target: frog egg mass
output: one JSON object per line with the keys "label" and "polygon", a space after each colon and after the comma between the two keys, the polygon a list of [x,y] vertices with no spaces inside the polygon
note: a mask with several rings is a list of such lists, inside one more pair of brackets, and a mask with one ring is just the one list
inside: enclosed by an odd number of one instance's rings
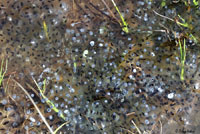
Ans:
{"label": "frog egg mass", "polygon": [[51,128],[54,132],[59,128],[57,133],[78,134],[125,134],[141,132],[151,134],[163,133],[170,134],[182,133],[186,131],[198,133],[199,120],[200,96],[199,86],[200,82],[199,63],[200,54],[199,50],[199,30],[198,3],[185,1],[162,1],[158,2],[154,0],[139,1],[129,0],[106,0],[72,0],[0,0],[0,61],[1,65],[0,74],[0,133],[5,134],[9,133],[16,134],[31,133],[29,134],[46,133],[50,133]]}

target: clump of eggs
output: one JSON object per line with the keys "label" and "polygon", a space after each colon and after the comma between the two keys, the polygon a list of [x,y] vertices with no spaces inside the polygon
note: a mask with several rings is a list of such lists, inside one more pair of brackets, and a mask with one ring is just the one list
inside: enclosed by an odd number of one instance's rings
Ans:
{"label": "clump of eggs", "polygon": [[[106,9],[104,4],[100,1],[96,3],[94,2],[82,1],[54,0],[42,1],[44,0],[28,1],[20,0],[16,1],[2,1],[0,11],[0,33],[1,57],[6,57],[8,60],[8,69],[10,73],[15,72],[13,76],[17,80],[22,81],[22,85],[27,89],[34,100],[37,103],[53,129],[54,129],[66,121],[70,122],[59,131],[71,133],[125,133],[127,129],[136,133],[136,127],[130,122],[134,121],[142,131],[146,131],[151,130],[158,121],[168,118],[181,122],[178,117],[185,116],[181,109],[186,109],[191,107],[190,102],[196,102],[198,95],[192,94],[190,90],[193,86],[198,89],[198,82],[194,79],[199,77],[198,73],[197,54],[193,51],[189,51],[187,58],[185,67],[186,71],[185,76],[188,80],[184,82],[180,81],[179,72],[180,74],[179,49],[175,46],[165,46],[166,36],[155,34],[149,36],[150,31],[152,31],[159,22],[167,23],[167,21],[156,18],[152,11],[157,5],[153,2],[135,1],[119,1],[119,8],[126,19],[133,32],[128,34],[123,32],[120,25]],[[6,95],[12,94],[10,101],[7,97],[2,97],[1,102],[3,106],[9,105],[16,106],[9,109],[1,109],[0,118],[11,118],[5,114],[4,116],[5,111],[16,111],[24,113],[25,117],[20,114],[16,114],[12,116],[14,121],[1,126],[11,125],[15,130],[16,126],[25,126],[18,132],[29,131],[36,134],[39,131],[48,131],[31,104],[23,93],[17,94],[18,88],[11,90],[14,87],[10,86]],[[54,105],[59,111],[55,112],[52,106],[47,106],[45,98],[42,98],[31,78],[35,78],[41,88],[46,78],[46,85],[45,96],[52,101]],[[111,2],[107,2],[111,11],[117,15],[117,12]],[[167,13],[172,14],[175,10],[168,10]],[[11,130],[0,129],[0,131],[13,131]],[[38,131],[33,128],[37,125]],[[64,119],[60,117],[64,114]],[[194,73],[193,77],[189,76]]]}

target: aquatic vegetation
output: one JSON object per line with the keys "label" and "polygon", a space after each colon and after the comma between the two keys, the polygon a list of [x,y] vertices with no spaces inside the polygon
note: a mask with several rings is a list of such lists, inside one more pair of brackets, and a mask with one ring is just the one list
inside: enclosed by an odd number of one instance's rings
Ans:
{"label": "aquatic vegetation", "polygon": [[49,131],[53,134],[54,133],[52,129],[51,128],[43,115],[40,111],[38,107],[35,103],[31,96],[29,94],[18,82],[14,80],[18,86],[22,89],[31,101],[39,114],[42,119],[47,127],[48,127]]}
{"label": "aquatic vegetation", "polygon": [[45,34],[46,37],[49,42],[48,28],[45,21],[43,21],[43,26]]}
{"label": "aquatic vegetation", "polygon": [[[61,125],[54,131],[53,131],[47,122],[45,118],[42,114],[37,106],[32,98],[29,94],[18,82],[14,80],[18,86],[22,89],[31,101],[35,107],[41,117],[50,131],[52,133],[50,134],[55,134],[65,125],[69,123],[70,122],[66,122]],[[45,91],[45,81],[44,84],[43,91]],[[47,101],[48,104],[53,104],[49,101]],[[44,98],[45,96],[43,94],[42,92],[42,95]],[[39,88],[38,84],[36,83],[38,87]],[[41,90],[39,91],[43,92]],[[55,107],[54,109],[56,109]],[[34,81],[35,83],[35,80]]]}
{"label": "aquatic vegetation", "polygon": [[115,0],[111,0],[115,8],[119,14],[122,21],[122,25],[120,22],[120,24],[123,28],[122,29],[124,32],[129,33],[128,26],[127,22],[124,20],[124,18],[118,8],[115,2],[113,1]]}
{"label": "aquatic vegetation", "polygon": [[[192,0],[193,4],[196,6],[200,5],[199,4],[199,1],[197,0]],[[186,0],[184,2],[187,7],[191,2],[190,2]]]}
{"label": "aquatic vegetation", "polygon": [[182,23],[178,21],[177,20],[177,24],[178,24],[184,27],[189,28],[189,27],[188,23],[185,22],[185,18],[184,20],[179,14],[178,16],[182,21],[184,23]]}
{"label": "aquatic vegetation", "polygon": [[164,7],[166,5],[166,1],[164,0],[162,0],[161,5],[161,7]]}
{"label": "aquatic vegetation", "polygon": [[5,70],[4,67],[4,61],[3,59],[1,63],[0,74],[0,87],[2,84],[2,82],[7,71],[7,67],[8,61],[6,60]]}
{"label": "aquatic vegetation", "polygon": [[65,125],[69,123],[70,122],[66,122],[64,123],[57,128],[53,133],[53,134],[57,134],[58,131]]}
{"label": "aquatic vegetation", "polygon": [[[46,78],[43,82],[43,89],[40,89],[40,88],[36,81],[34,80],[36,79],[33,79],[38,88],[38,90],[39,90],[42,97],[45,101],[51,108],[53,110],[57,113],[59,113],[59,109],[56,108],[54,103],[47,98],[44,94],[46,89]],[[63,114],[61,113],[59,116],[64,120],[65,120],[65,118]]]}
{"label": "aquatic vegetation", "polygon": [[199,5],[199,1],[197,0],[193,0],[194,5],[197,6]]}
{"label": "aquatic vegetation", "polygon": [[184,38],[183,43],[183,45],[180,40],[180,38],[178,41],[180,49],[180,54],[181,68],[181,72],[180,79],[183,80],[184,80],[184,68],[186,57],[186,43]]}

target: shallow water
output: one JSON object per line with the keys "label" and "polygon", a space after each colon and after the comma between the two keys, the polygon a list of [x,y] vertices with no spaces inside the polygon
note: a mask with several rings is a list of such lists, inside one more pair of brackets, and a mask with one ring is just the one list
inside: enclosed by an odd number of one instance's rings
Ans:
{"label": "shallow water", "polygon": [[[22,0],[14,1],[15,0],[7,1],[1,0],[0,16],[0,31],[1,59],[8,59],[8,67],[6,76],[1,87],[0,102],[0,118],[1,122],[0,129],[0,133],[23,133],[27,132],[32,133],[47,132],[48,130],[32,104],[22,91],[11,79],[14,79],[21,83],[33,98],[46,118],[54,130],[64,122],[68,121],[70,122],[59,131],[71,134],[106,134],[137,133],[136,126],[143,132],[168,134],[179,133],[199,133],[198,125],[200,125],[199,118],[199,77],[199,29],[199,6],[195,6],[194,3],[186,4],[182,1],[177,3],[167,2],[162,8],[162,2],[150,1],[116,0],[116,4],[128,24],[129,33],[124,32],[120,24],[121,19],[111,1],[106,1],[109,11],[104,3],[100,0],[81,1],[77,0],[72,1],[64,0],[53,0],[45,1],[41,0],[29,1]],[[177,42],[178,38],[186,40],[186,59],[184,69],[184,81],[180,80],[181,65],[180,60],[180,50]],[[40,95],[36,85],[33,81],[33,77],[42,88],[43,82],[46,78],[46,85],[45,96],[54,103],[59,112],[57,113],[45,103],[45,99]],[[178,16],[179,15],[188,23],[188,27],[178,25],[176,21],[183,22]],[[196,40],[190,37],[192,33]],[[115,17],[112,16],[109,10],[115,15]],[[60,117],[64,114],[64,119]]]}

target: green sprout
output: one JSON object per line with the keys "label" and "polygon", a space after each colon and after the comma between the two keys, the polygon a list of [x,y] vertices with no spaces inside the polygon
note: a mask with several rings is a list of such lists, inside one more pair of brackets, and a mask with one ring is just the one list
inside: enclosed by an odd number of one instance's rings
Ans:
{"label": "green sprout", "polygon": [[70,122],[66,122],[64,123],[57,128],[53,133],[54,134],[55,134],[65,125],[69,123]]}
{"label": "green sprout", "polygon": [[[55,134],[65,125],[69,123],[70,122],[66,122],[61,125],[54,131],[53,130],[50,126],[45,118],[41,112],[36,104],[32,98],[26,90],[26,89],[22,87],[22,85],[17,82],[17,81],[13,79],[13,80],[23,91],[28,97],[36,109],[39,114],[41,118],[42,119],[49,130],[51,134]],[[43,95],[44,99],[45,97],[43,94],[45,90],[45,85],[46,81],[45,83],[46,80],[44,80],[43,84],[44,82],[43,89],[40,89],[40,88],[34,78],[33,79],[34,81],[40,91],[41,95]]]}
{"label": "green sprout", "polygon": [[199,3],[198,0],[193,0],[194,5],[197,6],[198,6]]}
{"label": "green sprout", "polygon": [[116,4],[114,1],[115,0],[111,0],[115,8],[119,14],[123,24],[120,23],[120,24],[123,28],[122,29],[124,32],[129,33],[128,26],[128,25],[123,17]]}
{"label": "green sprout", "polygon": [[[183,23],[182,23],[177,20],[176,23],[181,26],[188,28],[191,30],[193,29],[192,26],[187,23],[184,18],[182,18],[179,14],[178,16],[181,20]],[[196,43],[198,43],[198,38],[197,37],[190,33],[186,33],[186,34],[190,40],[192,40]]]}
{"label": "green sprout", "polygon": [[161,4],[161,8],[162,7],[166,6],[166,0],[162,0]]}
{"label": "green sprout", "polygon": [[189,37],[189,39],[195,41],[193,42],[198,43],[198,41],[197,37],[196,37],[192,34],[190,34]]}
{"label": "green sprout", "polygon": [[50,42],[48,31],[48,28],[45,21],[43,21],[43,27],[45,35],[48,41]]}
{"label": "green sprout", "polygon": [[186,57],[186,43],[184,38],[183,49],[182,46],[180,39],[179,40],[178,43],[179,41],[180,52],[181,66],[181,72],[180,79],[183,80],[184,80],[184,68]]}
{"label": "green sprout", "polygon": [[[54,103],[47,98],[44,94],[44,93],[46,89],[46,78],[43,82],[43,89],[41,89],[35,80],[36,79],[33,79],[38,88],[38,90],[39,90],[42,97],[46,102],[52,109],[53,110],[57,113],[59,113],[59,109],[57,108],[56,107]],[[65,117],[61,112],[60,116],[64,121],[65,119]]]}
{"label": "green sprout", "polygon": [[182,21],[184,23],[182,23],[178,21],[177,20],[177,24],[178,24],[184,27],[189,28],[189,24],[185,22],[185,18],[184,20],[179,14],[178,16]]}
{"label": "green sprout", "polygon": [[3,80],[6,72],[7,72],[7,63],[8,61],[6,59],[6,63],[4,72],[3,73],[3,68],[4,60],[2,60],[0,71],[0,87],[1,85]]}
{"label": "green sprout", "polygon": [[[193,0],[193,4],[196,6],[200,5],[199,4],[198,0]],[[189,6],[188,1],[184,1],[185,5],[188,6]]]}

